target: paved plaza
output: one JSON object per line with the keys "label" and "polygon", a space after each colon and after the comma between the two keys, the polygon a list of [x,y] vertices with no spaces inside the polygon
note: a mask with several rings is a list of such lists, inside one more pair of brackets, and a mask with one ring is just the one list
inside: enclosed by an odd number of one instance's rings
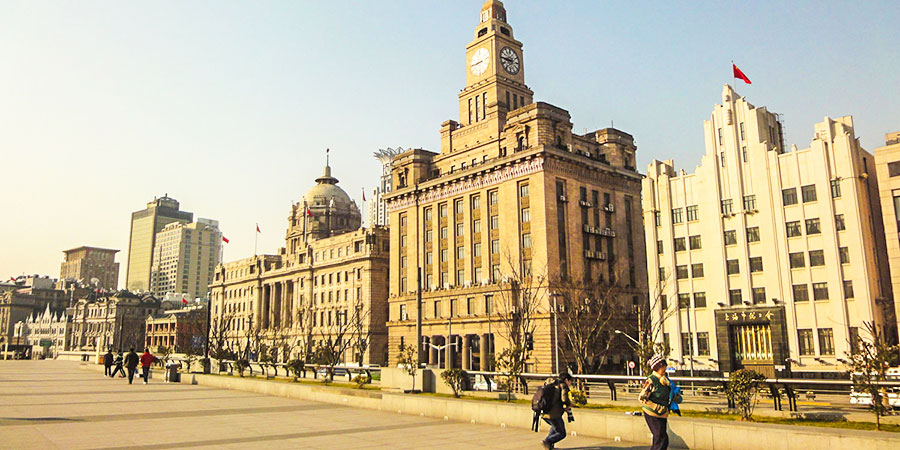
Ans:
{"label": "paved plaza", "polygon": [[[328,404],[185,384],[165,384],[158,378],[143,386],[138,378],[132,386],[124,379],[110,379],[95,371],[78,369],[78,362],[56,361],[0,361],[0,448],[24,449],[227,448],[304,448],[327,449],[372,448],[427,448],[540,449],[539,441],[548,428],[544,425],[540,434],[523,429],[461,423],[360,409]],[[647,446],[570,435],[558,449],[643,448]]]}

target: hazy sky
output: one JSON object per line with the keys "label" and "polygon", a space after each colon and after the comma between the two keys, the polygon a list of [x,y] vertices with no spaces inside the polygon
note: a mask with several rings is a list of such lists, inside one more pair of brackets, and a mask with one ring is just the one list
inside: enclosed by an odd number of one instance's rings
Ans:
{"label": "hazy sky", "polygon": [[[82,245],[120,249],[120,285],[124,284],[130,214],[166,192],[197,217],[217,218],[231,243],[225,246],[226,261],[252,255],[256,221],[260,224],[259,251],[273,253],[283,244],[290,203],[299,200],[323,168],[325,147],[331,148],[333,174],[359,203],[361,188],[373,188],[380,170],[371,153],[380,148],[402,146],[439,150],[439,123],[458,118],[457,94],[465,85],[465,46],[473,37],[482,1],[251,1],[57,2],[0,0],[0,196],[0,277],[34,272],[58,277],[62,250]],[[857,134],[869,151],[883,144],[883,133],[900,129],[900,1],[726,2],[509,1],[504,2],[516,37],[524,43],[524,70],[536,98],[569,110],[577,132],[614,125],[636,137],[641,172],[651,159],[675,159],[676,166],[691,171],[704,151],[702,122],[720,99],[722,84],[731,82],[731,59],[754,81],[737,89],[753,103],[784,114],[788,142],[807,148],[816,122],[827,116],[854,115]]]}

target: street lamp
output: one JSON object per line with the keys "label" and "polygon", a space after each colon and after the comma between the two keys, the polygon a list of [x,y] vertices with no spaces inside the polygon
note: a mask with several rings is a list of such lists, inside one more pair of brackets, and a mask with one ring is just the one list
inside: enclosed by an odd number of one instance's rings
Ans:
{"label": "street lamp", "polygon": [[558,313],[559,311],[557,303],[557,298],[562,294],[556,293],[551,293],[549,296],[553,298],[553,306],[554,328],[554,343],[555,365],[555,372],[560,373],[558,349],[559,347],[558,342],[559,338],[558,319]]}
{"label": "street lamp", "polygon": [[[626,333],[620,330],[616,329],[614,333],[625,337],[636,345],[640,348],[641,347],[641,343]],[[638,369],[639,367],[639,375],[641,376],[643,375],[642,370],[643,368],[642,363],[642,359],[640,355],[640,350],[638,350],[639,364]]]}

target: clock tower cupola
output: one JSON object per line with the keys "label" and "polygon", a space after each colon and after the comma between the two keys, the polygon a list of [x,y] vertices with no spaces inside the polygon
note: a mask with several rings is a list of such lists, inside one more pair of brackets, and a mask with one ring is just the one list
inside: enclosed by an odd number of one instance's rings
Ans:
{"label": "clock tower cupola", "polygon": [[489,0],[482,5],[479,24],[476,26],[474,39],[466,46],[466,87],[459,93],[460,109],[460,123],[465,126],[486,120],[500,121],[501,128],[508,112],[531,103],[533,99],[533,92],[525,85],[524,74],[522,44],[514,38],[513,30],[507,21],[506,11],[501,1]]}

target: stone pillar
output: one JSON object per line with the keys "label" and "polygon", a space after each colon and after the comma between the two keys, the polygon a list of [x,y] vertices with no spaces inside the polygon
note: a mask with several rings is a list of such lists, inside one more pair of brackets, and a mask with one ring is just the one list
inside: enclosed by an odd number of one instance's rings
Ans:
{"label": "stone pillar", "polygon": [[490,344],[490,334],[486,333],[482,334],[480,344],[480,356],[481,364],[480,371],[489,371],[490,367],[489,362],[490,352],[489,354]]}
{"label": "stone pillar", "polygon": [[451,336],[448,336],[446,341],[447,345],[445,349],[446,355],[446,360],[445,369],[452,369],[454,366],[455,353],[455,349],[453,345],[454,341],[452,334]]}
{"label": "stone pillar", "polygon": [[[435,365],[439,364],[438,357],[439,355],[438,350],[430,346],[428,348],[428,365]],[[431,336],[429,342],[435,345],[439,345],[436,336]]]}
{"label": "stone pillar", "polygon": [[471,351],[472,335],[465,335],[463,338],[462,361],[462,370],[471,370]]}

